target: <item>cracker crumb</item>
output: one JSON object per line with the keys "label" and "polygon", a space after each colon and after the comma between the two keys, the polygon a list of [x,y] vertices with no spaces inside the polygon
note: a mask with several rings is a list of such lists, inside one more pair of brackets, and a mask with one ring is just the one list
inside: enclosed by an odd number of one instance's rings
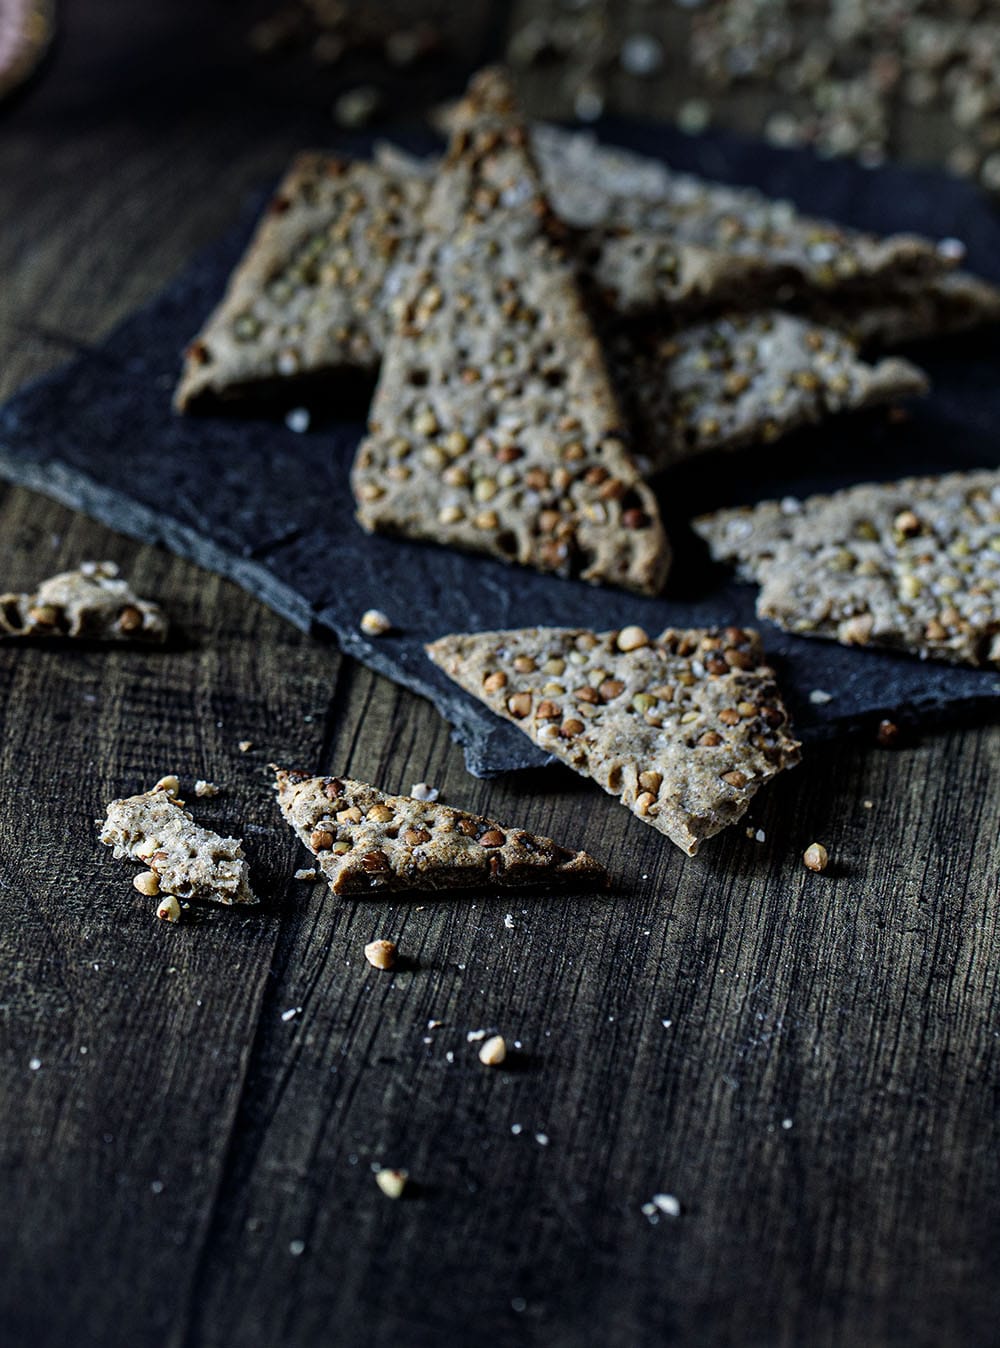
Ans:
{"label": "cracker crumb", "polygon": [[364,955],[369,964],[380,970],[391,970],[397,962],[397,946],[395,942],[385,939],[375,939],[364,946]]}
{"label": "cracker crumb", "polygon": [[819,688],[810,690],[809,697],[809,701],[815,705],[824,705],[833,700],[833,694]]}
{"label": "cracker crumb", "polygon": [[766,832],[762,829],[757,829],[754,835],[755,841],[759,843],[764,843],[766,840]]}
{"label": "cracker crumb", "polygon": [[821,844],[814,842],[808,846],[803,855],[803,861],[806,867],[815,872],[822,872],[827,868],[829,857],[827,849]]}
{"label": "cracker crumb", "polygon": [[443,1026],[443,1021],[434,1019],[427,1021],[427,1030],[434,1030]]}
{"label": "cracker crumb", "polygon": [[393,1200],[401,1198],[407,1186],[409,1178],[408,1172],[402,1169],[380,1168],[375,1173],[375,1181],[382,1193]]}
{"label": "cracker crumb", "polygon": [[315,868],[304,868],[296,870],[293,877],[297,881],[314,881],[318,878],[318,874]]}
{"label": "cracker crumb", "polygon": [[159,904],[156,910],[157,919],[174,924],[179,923],[182,917],[182,912],[179,902],[174,895],[166,895]]}
{"label": "cracker crumb", "polygon": [[34,1057],[29,1060],[29,1070],[34,1071],[38,1071],[42,1065],[40,1058]]}
{"label": "cracker crumb", "polygon": [[862,801],[862,805],[864,809],[869,810],[873,809],[874,804],[873,800],[867,798]]}
{"label": "cracker crumb", "polygon": [[519,1123],[513,1123],[510,1130],[513,1136],[519,1136],[523,1130],[523,1126]]}
{"label": "cracker crumb", "polygon": [[482,1045],[478,1054],[480,1062],[488,1066],[499,1066],[504,1062],[507,1056],[507,1047],[504,1038],[498,1034],[486,1040]]}
{"label": "cracker crumb", "polygon": [[667,1216],[674,1217],[679,1217],[682,1211],[680,1202],[674,1194],[659,1193],[652,1196],[651,1202],[657,1211]]}
{"label": "cracker crumb", "polygon": [[238,743],[238,750],[244,754],[249,752],[253,747],[253,742],[249,740],[243,740]]}
{"label": "cracker crumb", "polygon": [[538,1145],[544,1147],[549,1145],[549,1136],[543,1132],[537,1132],[535,1135],[535,1140]]}
{"label": "cracker crumb", "polygon": [[155,784],[152,789],[154,791],[162,790],[175,797],[179,795],[180,789],[180,785],[179,780],[176,774],[167,774],[160,778]]}
{"label": "cracker crumb", "polygon": [[147,897],[155,897],[159,892],[159,880],[154,871],[145,871],[136,875],[133,879],[133,885],[136,890]]}
{"label": "cracker crumb", "polygon": [[434,802],[439,799],[440,793],[438,788],[432,787],[425,782],[419,782],[412,785],[410,792],[411,797],[419,801],[430,802]]}
{"label": "cracker crumb", "polygon": [[383,611],[374,608],[366,611],[362,614],[359,625],[362,632],[370,636],[384,636],[393,630],[393,624],[391,620]]}
{"label": "cracker crumb", "polygon": [[289,410],[285,417],[285,425],[292,431],[298,433],[305,433],[309,428],[311,419],[309,409],[302,407],[298,407]]}
{"label": "cracker crumb", "polygon": [[471,1043],[481,1041],[487,1037],[487,1031],[484,1029],[480,1029],[467,1032],[467,1042]]}
{"label": "cracker crumb", "polygon": [[302,1008],[300,1006],[289,1008],[282,1012],[281,1019],[284,1022],[289,1022],[297,1016],[301,1012]]}
{"label": "cracker crumb", "polygon": [[782,1120],[781,1126],[785,1130],[790,1130],[793,1126],[793,1120],[791,1117],[787,1117]]}
{"label": "cracker crumb", "polygon": [[221,788],[216,784],[206,780],[200,779],[195,782],[195,795],[200,798],[213,797],[219,795]]}
{"label": "cracker crumb", "polygon": [[514,929],[515,925],[513,914],[509,913],[504,915],[504,926],[509,929]]}
{"label": "cracker crumb", "polygon": [[289,1250],[290,1254],[296,1257],[301,1256],[304,1252],[306,1248],[305,1242],[300,1239],[292,1239],[289,1244]]}

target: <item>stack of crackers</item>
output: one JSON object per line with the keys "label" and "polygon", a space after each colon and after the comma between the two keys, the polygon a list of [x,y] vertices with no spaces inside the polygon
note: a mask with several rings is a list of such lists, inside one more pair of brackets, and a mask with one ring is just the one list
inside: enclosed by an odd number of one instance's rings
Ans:
{"label": "stack of crackers", "polygon": [[[362,527],[471,551],[550,573],[653,595],[664,586],[672,557],[651,479],[668,491],[672,467],[691,455],[770,442],[806,422],[922,394],[928,379],[911,361],[882,353],[887,345],[1000,320],[1000,291],[959,269],[961,244],[908,235],[880,238],[805,216],[754,191],[710,183],[569,132],[525,125],[504,72],[480,72],[448,119],[449,145],[443,160],[429,163],[384,146],[369,163],[310,153],[298,157],[271,202],[222,300],[188,350],[175,401],[180,412],[217,411],[260,396],[294,407],[305,379],[374,379],[368,427],[350,475]],[[609,633],[559,629],[444,635],[428,652],[456,682],[689,851],[743,813],[757,788],[799,754],[757,634],[737,628],[646,633],[628,625]],[[760,614],[794,632],[977,665],[1000,665],[1000,472],[986,470],[722,512],[694,522],[715,556],[761,584]]]}

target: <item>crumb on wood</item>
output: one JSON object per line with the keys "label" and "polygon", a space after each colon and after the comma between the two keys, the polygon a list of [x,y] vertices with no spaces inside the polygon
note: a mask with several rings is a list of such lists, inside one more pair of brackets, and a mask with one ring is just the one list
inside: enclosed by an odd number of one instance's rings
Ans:
{"label": "crumb on wood", "polygon": [[431,786],[425,782],[418,782],[411,786],[410,794],[413,799],[424,802],[434,802],[439,799],[440,793],[439,789]]}
{"label": "crumb on wood", "polygon": [[315,881],[318,877],[318,873],[315,868],[300,868],[294,874],[295,881]]}
{"label": "crumb on wood", "polygon": [[250,752],[254,746],[252,741],[248,740],[241,740],[238,744],[239,751],[244,754]]}
{"label": "crumb on wood", "polygon": [[195,795],[200,798],[213,797],[219,795],[221,789],[218,784],[206,780],[200,779],[195,782]]}

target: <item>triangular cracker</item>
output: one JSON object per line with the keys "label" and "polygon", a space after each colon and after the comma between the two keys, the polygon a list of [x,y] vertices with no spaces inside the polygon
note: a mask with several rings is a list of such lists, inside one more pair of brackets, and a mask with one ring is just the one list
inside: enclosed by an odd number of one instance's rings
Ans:
{"label": "triangular cracker", "polygon": [[156,875],[162,892],[187,900],[215,902],[224,905],[257,903],[250,886],[246,862],[239,839],[223,837],[195,823],[176,796],[164,788],[155,788],[149,792],[109,802],[99,841],[113,848],[114,857],[142,862]]}
{"label": "triangular cracker", "polygon": [[558,241],[559,225],[548,210],[507,83],[499,72],[488,70],[474,80],[446,160],[432,188],[403,312],[389,341],[365,439],[357,455],[351,478],[363,526],[478,551],[545,570],[655,593],[664,581],[670,555],[654,498],[637,471],[622,438],[623,419],[569,262]]}
{"label": "triangular cracker", "polygon": [[306,152],[296,158],[256,230],[248,250],[229,281],[226,294],[186,353],[184,373],[174,399],[178,410],[191,410],[214,400],[236,398],[270,384],[291,383],[302,376],[359,368],[375,373],[381,355],[398,268],[403,268],[412,244],[416,216],[426,196],[426,185],[414,178],[388,175],[371,164]]}
{"label": "triangular cracker", "polygon": [[845,644],[883,646],[953,663],[1000,666],[1000,469],[861,485],[834,494],[766,502],[754,507],[720,511],[693,522],[717,559],[737,563],[742,576],[762,585],[757,613],[798,634],[833,638]]}
{"label": "triangular cracker", "polygon": [[604,868],[585,852],[573,852],[546,838],[434,802],[386,794],[371,785],[345,778],[323,777],[276,769],[278,801],[284,817],[316,859],[334,894],[456,889],[503,889],[543,885],[582,890],[603,887],[608,880]]}
{"label": "triangular cracker", "polygon": [[664,336],[656,333],[622,332],[612,339],[609,348],[611,366],[622,401],[633,425],[638,461],[656,473],[697,454],[775,440],[797,428],[832,415],[925,394],[928,384],[923,372],[906,360],[891,357],[874,365],[861,361],[853,344],[837,332],[778,310],[754,314],[725,316]]}
{"label": "triangular cracker", "polygon": [[21,637],[61,637],[99,641],[161,643],[167,639],[168,623],[163,610],[156,604],[140,599],[125,580],[119,577],[119,568],[114,562],[83,562],[77,570],[58,574],[45,580],[34,593],[9,593],[0,595],[0,638]]}
{"label": "triangular cracker", "polygon": [[578,629],[543,628],[446,636],[426,647],[430,658],[461,686],[516,725],[537,744],[595,782],[692,856],[701,842],[742,817],[756,791],[777,772],[798,762],[799,745],[790,733],[787,713],[755,632],[736,628],[667,630],[653,641],[638,627],[602,633]]}
{"label": "triangular cracker", "polygon": [[871,294],[872,283],[891,284],[908,277],[937,275],[958,263],[962,247],[905,233],[881,237],[800,213],[790,202],[771,199],[756,189],[733,186],[674,171],[660,161],[596,141],[591,134],[570,132],[544,124],[532,129],[532,141],[553,207],[565,222],[580,227],[611,225],[664,232],[677,244],[692,244],[733,254],[765,256],[785,268],[798,284],[825,293],[863,286]]}

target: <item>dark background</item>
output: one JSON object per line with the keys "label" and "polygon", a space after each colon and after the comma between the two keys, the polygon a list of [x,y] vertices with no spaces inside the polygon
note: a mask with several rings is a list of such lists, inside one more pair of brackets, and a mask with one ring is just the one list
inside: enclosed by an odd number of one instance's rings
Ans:
{"label": "dark background", "polygon": [[[14,590],[85,557],[111,556],[174,616],[179,634],[166,652],[0,648],[0,1341],[19,1345],[382,1344],[987,1344],[995,1341],[999,1167],[996,1093],[1000,734],[994,726],[931,734],[893,754],[859,742],[820,749],[761,796],[748,821],[761,843],[735,827],[691,860],[586,784],[561,771],[475,782],[431,707],[299,633],[227,583],[21,490],[0,488],[0,576]],[[230,225],[249,196],[303,144],[351,144],[329,112],[341,90],[381,80],[388,123],[457,92],[474,64],[504,47],[509,11],[463,3],[449,52],[384,79],[374,58],[356,52],[330,71],[295,53],[265,61],[247,48],[242,5],[81,1],[64,7],[57,48],[35,82],[0,110],[0,388],[5,394],[99,338]],[[430,780],[447,800],[587,846],[619,880],[607,898],[344,903],[288,877],[303,860],[270,801],[266,763],[275,760],[372,779],[392,791]],[[110,797],[144,788],[167,770],[223,783],[224,794],[196,805],[204,823],[245,836],[264,906],[252,915],[217,912],[177,929],[162,926],[96,837],[93,821]],[[522,1044],[503,1071],[482,1068],[467,1032],[491,1028]],[[409,963],[392,976],[368,968],[361,947],[375,935],[396,938]],[[373,1184],[373,1162],[409,1168],[413,1197],[393,1204]],[[641,1209],[656,1192],[676,1194],[683,1212],[653,1224]],[[831,869],[813,876],[798,859],[814,838],[830,847]],[[658,113],[653,87],[630,112]]]}

